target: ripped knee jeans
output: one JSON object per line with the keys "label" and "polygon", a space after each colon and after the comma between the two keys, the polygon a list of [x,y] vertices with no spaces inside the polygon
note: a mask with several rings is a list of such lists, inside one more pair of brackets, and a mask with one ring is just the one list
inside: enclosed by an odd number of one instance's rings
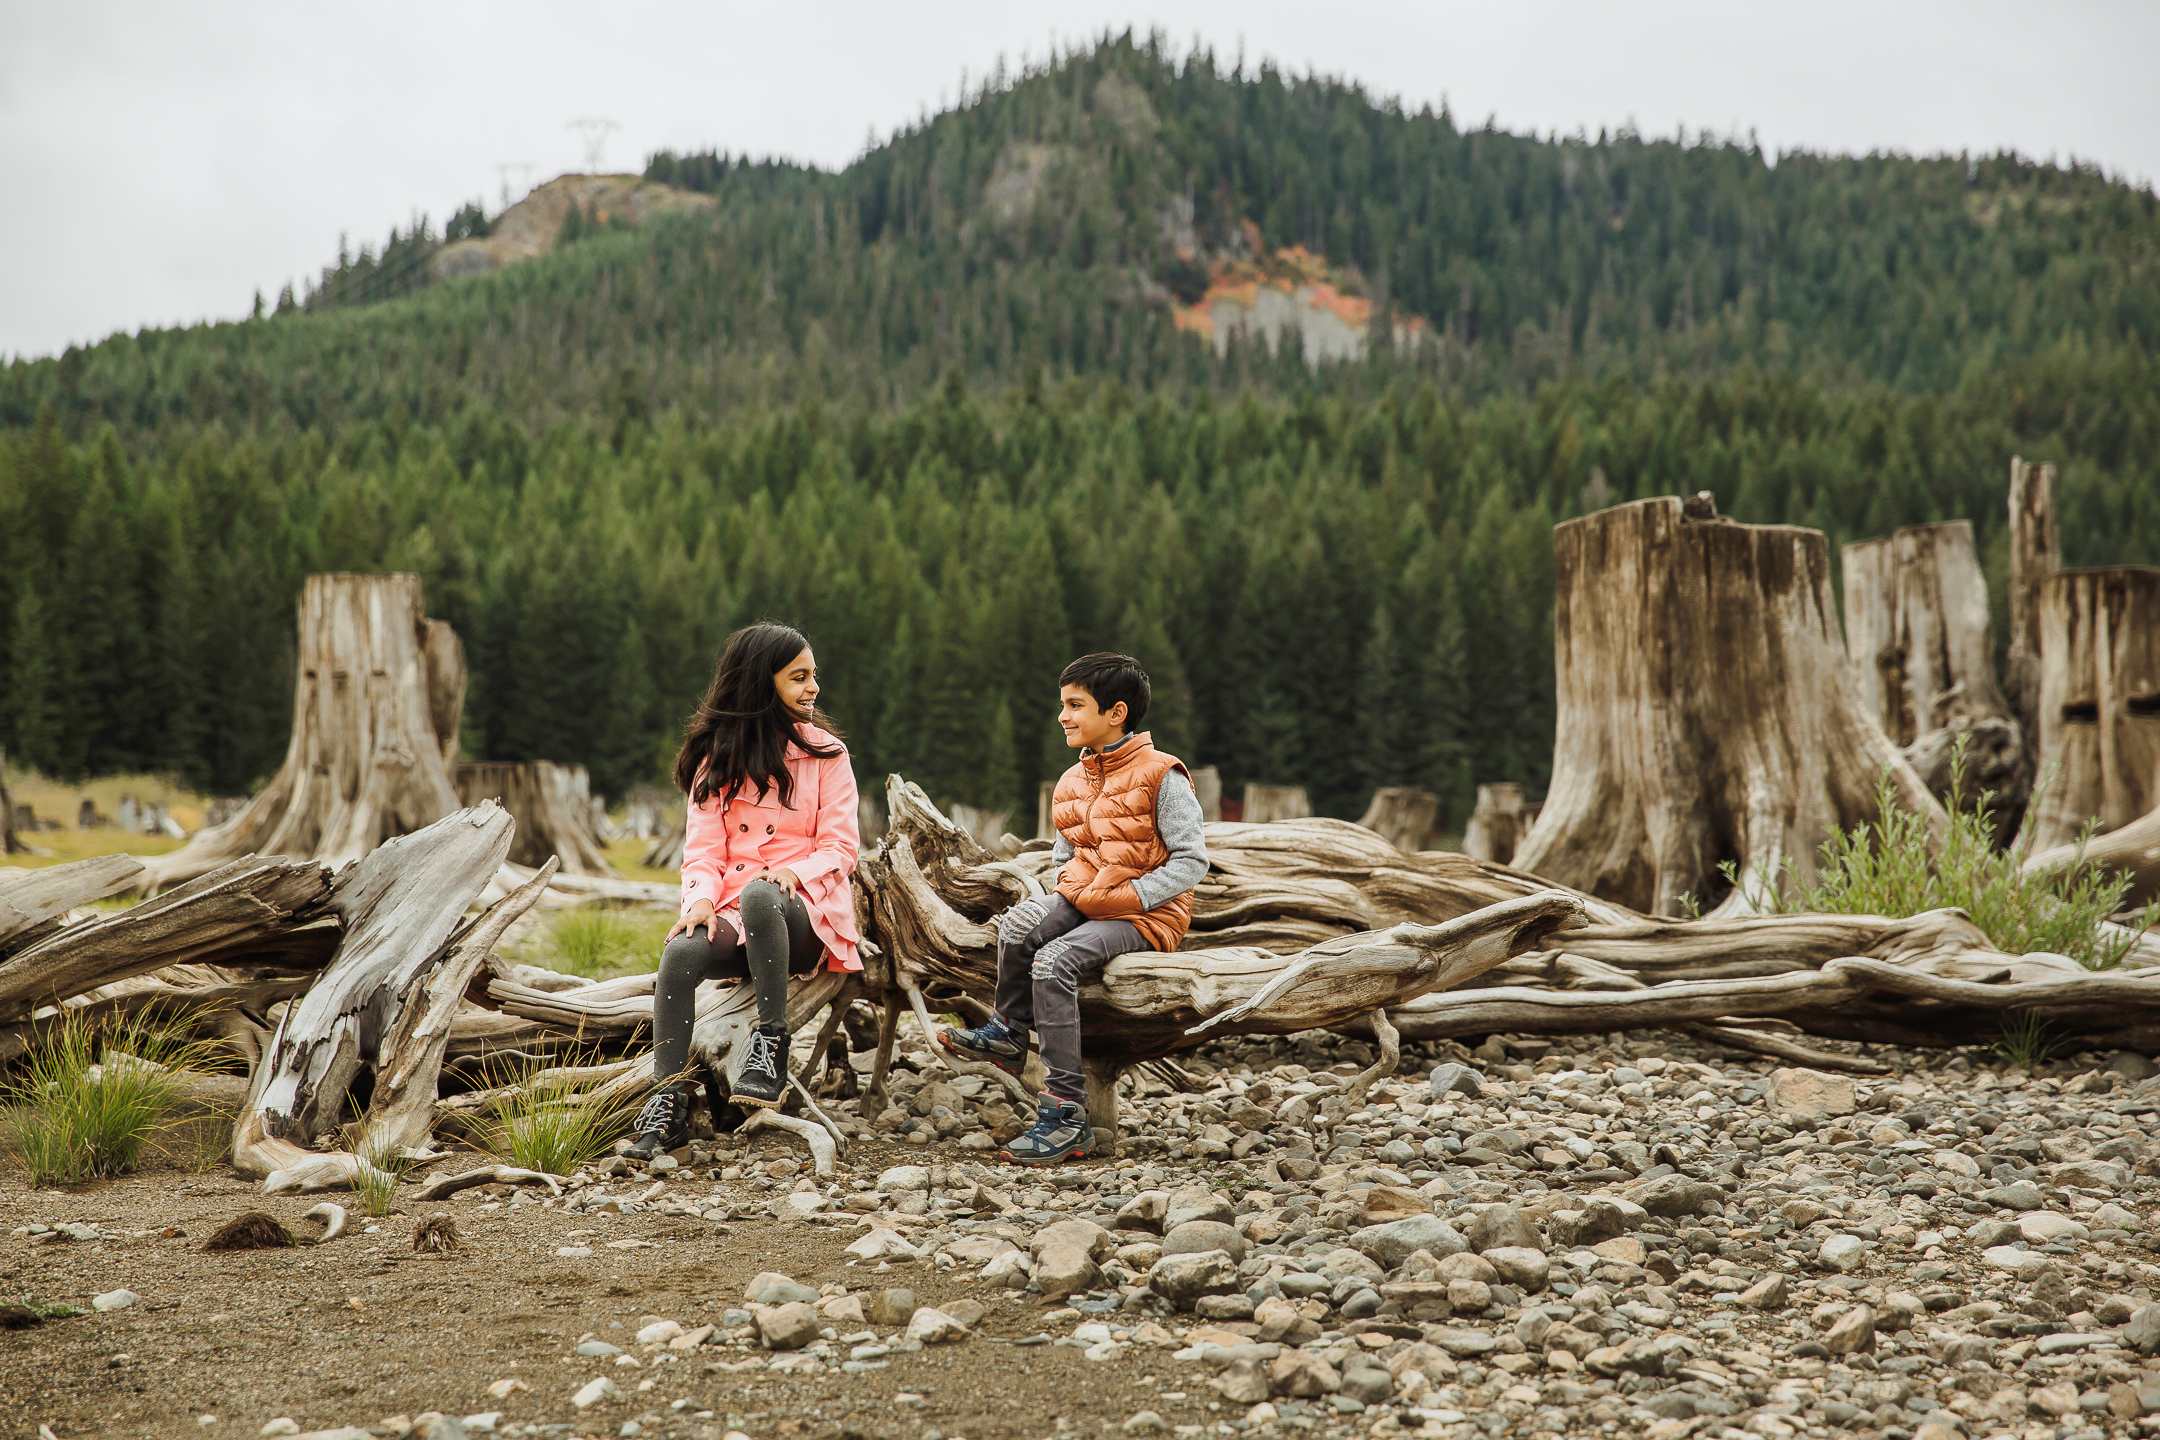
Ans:
{"label": "ripped knee jeans", "polygon": [[999,918],[997,1013],[1011,1028],[1036,1030],[1045,1069],[1045,1091],[1063,1100],[1084,1101],[1078,998],[1079,988],[1118,955],[1150,948],[1135,926],[1126,920],[1090,920],[1062,896],[1050,895],[1021,902]]}

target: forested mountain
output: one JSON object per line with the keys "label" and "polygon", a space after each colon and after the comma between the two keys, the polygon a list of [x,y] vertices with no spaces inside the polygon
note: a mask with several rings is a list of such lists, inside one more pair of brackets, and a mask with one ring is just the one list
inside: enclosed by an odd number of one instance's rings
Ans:
{"label": "forested mountain", "polygon": [[[399,235],[396,266],[348,256],[304,302],[262,320],[135,335],[0,371],[0,745],[57,775],[153,766],[232,792],[273,769],[287,730],[291,600],[311,569],[416,569],[472,652],[471,756],[584,761],[608,791],[654,777],[728,627],[773,614],[810,630],[865,776],[899,767],[946,798],[1023,806],[1062,753],[1048,714],[1057,664],[1083,648],[1132,648],[1159,676],[1158,738],[1229,780],[1305,782],[1337,814],[1379,783],[1425,783],[1461,802],[1476,779],[1542,781],[1551,749],[1550,524],[1634,496],[1708,488],[1740,519],[1806,522],[1849,540],[1911,522],[1970,515],[1996,567],[2008,455],[2058,460],[2071,560],[2160,559],[2160,399],[2149,346],[2160,325],[2154,196],[2093,174],[2011,159],[1767,157],[1731,141],[1533,140],[1401,110],[1336,81],[1237,73],[1118,42],[980,92],[835,173],[717,156],[655,156],[647,177],[715,195],[712,212],[582,231],[539,259],[401,294],[436,238]],[[1264,250],[1302,244],[1388,315],[1421,317],[1422,339],[1317,371],[1247,344],[1216,352],[1170,323],[1251,223]]]}

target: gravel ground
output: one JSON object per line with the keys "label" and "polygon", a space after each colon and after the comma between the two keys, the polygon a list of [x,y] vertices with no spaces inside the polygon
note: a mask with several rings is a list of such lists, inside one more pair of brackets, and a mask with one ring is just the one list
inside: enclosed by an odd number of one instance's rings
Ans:
{"label": "gravel ground", "polygon": [[[12,1434],[237,1436],[343,1430],[358,1435],[794,1436],[977,1440],[1069,1434],[1539,1436],[2073,1437],[2160,1434],[2160,1324],[2153,1216],[2160,1086],[2143,1056],[2083,1056],[2028,1075],[1991,1053],[1870,1052],[1892,1072],[1860,1079],[1790,1068],[1654,1035],[1433,1047],[1354,1106],[1343,1094],[1361,1047],[1329,1036],[1221,1045],[1193,1062],[1198,1094],[1148,1081],[1128,1103],[1121,1156],[1040,1173],[997,1166],[992,1148],[1020,1119],[972,1079],[956,1083],[919,1047],[880,1116],[837,1115],[858,1136],[833,1180],[816,1181],[786,1136],[704,1138],[645,1173],[611,1160],[550,1195],[495,1186],[382,1217],[322,1246],[206,1255],[207,1233],[248,1208],[268,1209],[305,1237],[314,1197],[263,1197],[239,1179],[167,1169],[77,1191],[27,1190],[20,1169],[0,1173],[0,1299],[119,1306],[0,1333],[0,1422]],[[451,1215],[463,1245],[445,1258],[413,1253],[415,1223]]]}

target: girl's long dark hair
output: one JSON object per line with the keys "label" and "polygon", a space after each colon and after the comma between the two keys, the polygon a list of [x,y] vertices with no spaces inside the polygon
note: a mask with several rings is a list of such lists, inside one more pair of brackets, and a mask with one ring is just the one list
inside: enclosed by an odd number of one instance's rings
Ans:
{"label": "girl's long dark hair", "polygon": [[[709,692],[690,721],[674,769],[675,783],[698,805],[718,795],[724,805],[750,787],[761,797],[776,790],[783,807],[792,808],[793,778],[785,759],[791,743],[822,759],[846,754],[844,746],[820,747],[801,735],[799,719],[781,703],[774,677],[809,646],[799,631],[778,623],[760,622],[734,632],[724,645]],[[837,736],[837,727],[821,712],[813,712],[812,721]]]}

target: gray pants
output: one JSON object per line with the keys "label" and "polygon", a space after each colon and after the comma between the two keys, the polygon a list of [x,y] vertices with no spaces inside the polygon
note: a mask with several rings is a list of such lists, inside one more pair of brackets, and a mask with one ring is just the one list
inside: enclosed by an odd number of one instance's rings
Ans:
{"label": "gray pants", "polygon": [[813,972],[823,957],[824,945],[814,932],[805,904],[774,883],[758,880],[745,887],[739,901],[747,944],[738,942],[729,922],[716,916],[709,924],[676,937],[664,950],[656,979],[653,1010],[655,1082],[664,1083],[681,1077],[688,1063],[697,985],[705,979],[751,980],[755,986],[761,1026],[784,1026],[788,976]]}
{"label": "gray pants", "polygon": [[998,979],[995,998],[996,1012],[1011,1029],[1035,1029],[1045,1069],[1045,1091],[1061,1100],[1084,1103],[1078,989],[1116,956],[1149,948],[1134,924],[1124,920],[1091,920],[1060,895],[1022,901],[999,918]]}

